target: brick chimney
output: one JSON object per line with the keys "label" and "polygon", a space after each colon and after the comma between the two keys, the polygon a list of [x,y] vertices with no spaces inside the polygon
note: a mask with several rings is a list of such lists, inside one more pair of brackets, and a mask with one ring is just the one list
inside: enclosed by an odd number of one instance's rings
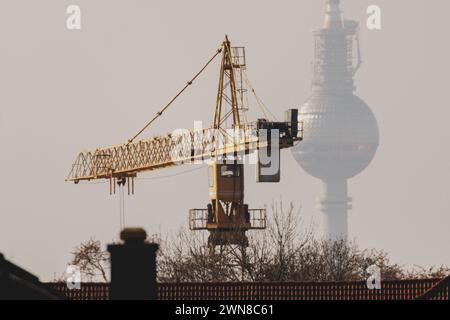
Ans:
{"label": "brick chimney", "polygon": [[147,235],[144,229],[140,228],[126,228],[121,231],[120,236],[122,243],[108,245],[108,251],[110,252],[111,272],[111,278],[110,299],[117,300],[156,300],[156,253],[159,247],[158,244],[146,242]]}

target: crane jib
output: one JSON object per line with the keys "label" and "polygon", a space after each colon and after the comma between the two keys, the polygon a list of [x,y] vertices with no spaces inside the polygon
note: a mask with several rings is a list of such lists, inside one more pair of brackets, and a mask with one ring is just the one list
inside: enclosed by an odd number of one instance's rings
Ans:
{"label": "crane jib", "polygon": [[[195,161],[211,159],[237,153],[247,153],[269,146],[271,140],[265,137],[277,137],[271,133],[276,131],[279,136],[279,148],[286,148],[292,146],[295,141],[301,140],[301,135],[297,123],[287,122],[271,122],[259,119],[259,122],[243,125],[238,128],[224,131],[212,128],[194,131],[184,130],[179,131],[175,134],[169,134],[127,144],[120,145],[97,149],[93,151],[82,152],[78,155],[66,180],[76,182],[85,180],[108,179],[112,177],[123,177],[134,175],[139,172],[150,171],[171,166],[187,164]],[[290,127],[296,128],[293,132]]]}

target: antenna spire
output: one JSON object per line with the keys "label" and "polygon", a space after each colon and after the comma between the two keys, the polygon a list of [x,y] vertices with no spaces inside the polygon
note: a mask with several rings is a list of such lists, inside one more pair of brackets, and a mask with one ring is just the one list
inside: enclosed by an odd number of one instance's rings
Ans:
{"label": "antenna spire", "polygon": [[338,28],[343,28],[343,23],[342,14],[339,6],[340,4],[340,0],[327,0],[326,5],[326,12],[325,16],[324,27],[325,29]]}

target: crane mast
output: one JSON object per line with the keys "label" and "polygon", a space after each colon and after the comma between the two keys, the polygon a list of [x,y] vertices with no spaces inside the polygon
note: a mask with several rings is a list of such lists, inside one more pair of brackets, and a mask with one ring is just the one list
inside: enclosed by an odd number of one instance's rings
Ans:
{"label": "crane mast", "polygon": [[[116,184],[122,185],[128,184],[129,193],[134,193],[134,180],[139,173],[205,160],[209,161],[209,186],[210,202],[205,209],[190,209],[189,214],[189,225],[192,230],[206,230],[210,232],[209,242],[211,246],[235,244],[247,245],[246,231],[252,229],[264,229],[266,225],[266,214],[264,209],[249,209],[244,202],[244,167],[242,160],[244,155],[270,149],[273,139],[268,139],[276,133],[276,149],[289,148],[302,139],[302,128],[297,119],[297,111],[293,109],[288,111],[286,121],[282,122],[272,122],[265,119],[260,119],[254,122],[241,122],[242,114],[245,110],[242,96],[245,91],[243,87],[243,72],[246,66],[244,47],[231,47],[229,40],[226,36],[219,49],[201,70],[132,138],[126,143],[79,153],[66,180],[74,182],[108,179],[110,183],[110,193],[114,192]],[[216,104],[213,122],[211,127],[198,130],[178,130],[168,134],[135,141],[137,137],[165,111],[193,82],[220,53],[221,59]]]}

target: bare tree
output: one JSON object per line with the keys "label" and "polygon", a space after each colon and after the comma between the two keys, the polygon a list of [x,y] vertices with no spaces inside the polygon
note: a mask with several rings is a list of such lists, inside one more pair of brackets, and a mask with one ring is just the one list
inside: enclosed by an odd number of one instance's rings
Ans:
{"label": "bare tree", "polygon": [[176,235],[171,237],[169,241],[161,241],[161,247],[158,253],[158,262],[157,266],[158,270],[159,280],[163,282],[198,282],[229,281],[238,280],[234,271],[233,261],[229,261],[229,248],[226,246],[220,246],[213,251],[208,244],[206,232],[193,232],[185,230],[180,230]]}
{"label": "bare tree", "polygon": [[[442,278],[450,274],[450,270],[447,266],[434,267],[427,269],[418,267],[408,270],[403,266],[390,262],[388,252],[375,250],[360,250],[356,243],[343,240],[337,241],[315,239],[313,226],[304,226],[299,214],[292,203],[286,209],[281,202],[272,204],[268,220],[268,229],[261,231],[247,231],[248,245],[244,242],[233,245],[211,248],[208,244],[208,233],[181,229],[178,233],[164,239],[160,236],[153,236],[153,241],[160,243],[157,260],[158,281],[166,282],[300,282],[349,281],[364,281],[368,278],[367,270],[369,266],[376,265],[381,269],[382,280],[428,278]],[[93,279],[99,277],[107,281],[106,271],[108,267],[108,252],[102,251],[100,242],[92,239],[75,248],[72,264],[79,266],[83,274]]]}
{"label": "bare tree", "polygon": [[450,275],[450,269],[448,266],[442,265],[440,266],[433,266],[429,268],[425,268],[420,266],[415,266],[411,269],[404,272],[404,278],[411,279],[441,279],[446,277]]}
{"label": "bare tree", "polygon": [[95,240],[91,238],[91,239],[87,241],[82,243],[72,252],[73,258],[71,264],[79,267],[82,274],[83,275],[88,277],[90,281],[100,278],[105,282],[109,281],[108,280],[107,273],[109,266],[109,253],[103,250],[100,241]]}
{"label": "bare tree", "polygon": [[270,246],[272,249],[272,263],[266,271],[266,280],[275,281],[286,281],[293,280],[292,277],[298,267],[296,257],[304,250],[306,245],[311,242],[313,238],[311,229],[304,230],[300,230],[301,224],[299,210],[295,211],[292,201],[286,210],[283,206],[282,201],[272,204],[270,217],[269,219],[268,234],[270,241]]}
{"label": "bare tree", "polygon": [[305,228],[300,218],[299,211],[295,209],[292,203],[286,209],[280,202],[272,204],[268,221],[268,228],[263,231],[248,231],[249,246],[242,245],[224,246],[211,250],[207,242],[207,233],[196,233],[184,230],[179,232],[176,236],[169,241],[163,241],[158,261],[159,279],[164,282],[220,282],[224,281],[281,282],[291,281],[306,282],[341,281],[365,281],[368,275],[367,268],[372,265],[377,265],[381,270],[383,280],[442,277],[450,273],[447,267],[432,268],[428,270],[418,268],[408,271],[401,265],[391,263],[386,252],[374,250],[360,250],[356,243],[343,240],[337,241],[318,240],[314,238],[314,229],[310,226]]}

